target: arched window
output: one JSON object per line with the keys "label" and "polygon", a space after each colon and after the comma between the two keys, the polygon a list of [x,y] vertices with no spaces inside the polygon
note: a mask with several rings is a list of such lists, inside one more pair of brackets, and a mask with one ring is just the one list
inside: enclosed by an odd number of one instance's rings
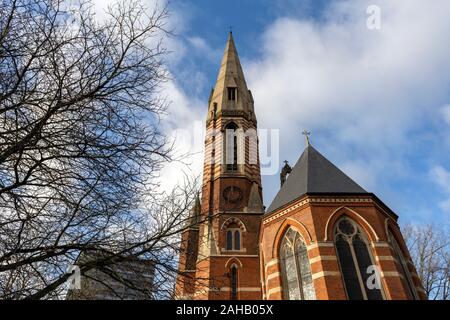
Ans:
{"label": "arched window", "polygon": [[407,264],[407,262],[400,247],[398,243],[393,235],[389,229],[388,231],[388,238],[394,250],[395,257],[397,261],[401,268],[402,274],[407,284],[409,291],[410,294],[412,298],[418,300],[419,298],[413,282],[412,277],[409,271]]}
{"label": "arched window", "polygon": [[236,99],[236,94],[237,88],[235,87],[229,87],[227,88],[228,92],[228,100],[231,101],[235,101]]}
{"label": "arched window", "polygon": [[235,123],[229,123],[225,129],[225,160],[227,171],[238,171],[238,142],[236,130],[239,129]]}
{"label": "arched window", "polygon": [[238,291],[238,281],[237,266],[233,264],[231,267],[230,272],[230,291],[231,295],[230,298],[231,300],[235,300],[237,299]]}
{"label": "arched window", "polygon": [[283,286],[284,298],[287,300],[314,300],[316,299],[306,246],[300,234],[292,228],[289,228],[282,239],[280,250],[280,256],[282,271]]}
{"label": "arched window", "polygon": [[339,262],[344,281],[347,294],[350,300],[382,300],[383,296],[381,291],[381,287],[380,279],[374,277],[379,277],[379,273],[373,274],[378,270],[370,267],[375,265],[372,258],[368,244],[367,238],[356,223],[345,217],[336,222],[335,233],[335,244]]}
{"label": "arched window", "polygon": [[228,228],[226,234],[226,249],[229,250],[241,250],[241,232],[239,228]]}

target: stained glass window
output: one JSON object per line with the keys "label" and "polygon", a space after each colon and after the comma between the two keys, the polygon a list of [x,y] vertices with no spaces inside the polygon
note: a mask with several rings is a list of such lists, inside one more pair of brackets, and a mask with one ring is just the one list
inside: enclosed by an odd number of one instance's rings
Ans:
{"label": "stained glass window", "polygon": [[237,298],[237,268],[234,264],[231,268],[230,280],[231,294],[231,300],[236,300]]}
{"label": "stained glass window", "polygon": [[373,272],[368,272],[369,268],[372,264],[369,250],[365,242],[359,234],[356,234],[353,238],[353,247],[355,254],[357,258],[359,270],[364,284],[366,287],[367,300],[382,300],[383,298],[379,287],[373,283],[369,287],[368,283],[374,281],[371,281],[370,276],[372,276]]}
{"label": "stained glass window", "polygon": [[285,299],[290,300],[316,300],[309,260],[305,243],[298,232],[291,228],[289,228],[285,234],[281,244],[280,256],[282,264],[283,282],[283,287]]}
{"label": "stained glass window", "polygon": [[374,263],[371,254],[367,239],[365,235],[356,223],[346,217],[337,222],[335,230],[335,244],[340,267],[343,277],[347,295],[350,300],[383,300],[383,295],[381,289],[381,282]]}
{"label": "stained glass window", "polygon": [[357,271],[354,263],[350,245],[342,235],[338,235],[336,241],[336,246],[337,252],[339,259],[341,270],[343,276],[348,297],[351,300],[363,300],[364,298],[359,280]]}

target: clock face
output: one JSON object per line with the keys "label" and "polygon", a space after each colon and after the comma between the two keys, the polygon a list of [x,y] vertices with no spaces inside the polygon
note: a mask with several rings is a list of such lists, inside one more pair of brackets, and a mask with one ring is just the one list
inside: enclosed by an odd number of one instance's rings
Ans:
{"label": "clock face", "polygon": [[230,187],[226,187],[223,191],[223,197],[225,200],[227,204],[231,204],[238,205],[241,201],[243,196],[243,192],[242,191],[239,187],[233,186],[228,186]]}

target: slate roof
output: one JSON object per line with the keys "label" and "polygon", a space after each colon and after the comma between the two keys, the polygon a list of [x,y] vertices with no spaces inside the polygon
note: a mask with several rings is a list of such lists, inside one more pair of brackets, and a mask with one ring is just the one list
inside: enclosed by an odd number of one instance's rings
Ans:
{"label": "slate roof", "polygon": [[308,145],[293,168],[287,179],[273,200],[266,213],[270,213],[296,199],[308,193],[323,194],[331,193],[332,194],[365,194],[369,193],[360,186],[310,145]]}

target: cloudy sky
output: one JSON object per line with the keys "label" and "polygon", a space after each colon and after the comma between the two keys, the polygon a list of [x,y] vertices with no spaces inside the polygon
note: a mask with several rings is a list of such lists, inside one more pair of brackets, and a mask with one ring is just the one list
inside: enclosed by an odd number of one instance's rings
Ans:
{"label": "cloudy sky", "polygon": [[[450,0],[369,0],[348,0],[324,1],[320,0],[238,1],[179,0],[168,3],[171,14],[169,24],[175,34],[165,43],[173,51],[167,59],[172,78],[164,88],[171,104],[165,127],[167,133],[177,138],[178,154],[186,152],[194,153],[183,164],[177,163],[166,167],[161,175],[167,188],[180,177],[180,170],[201,172],[203,155],[203,137],[197,133],[204,125],[208,95],[215,82],[228,32],[231,26],[248,85],[254,96],[259,128],[279,129],[280,138],[279,159],[295,163],[306,145],[301,130],[306,129],[312,132],[311,141],[317,149],[367,190],[376,194],[399,215],[401,222],[434,222],[449,227],[450,211]],[[279,188],[279,172],[263,176],[264,203],[268,207]],[[367,24],[368,14],[366,10],[371,4],[379,7],[381,15],[380,29],[368,29]]]}

